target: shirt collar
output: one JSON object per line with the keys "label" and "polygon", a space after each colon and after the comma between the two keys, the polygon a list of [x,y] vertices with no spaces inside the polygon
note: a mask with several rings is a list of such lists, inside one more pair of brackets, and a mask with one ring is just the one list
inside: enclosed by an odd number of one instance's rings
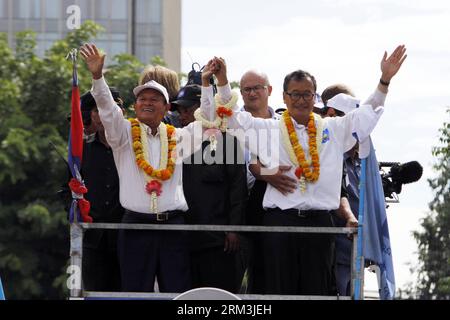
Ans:
{"label": "shirt collar", "polygon": [[[276,113],[275,113],[274,109],[270,106],[268,106],[268,110],[271,117],[271,119],[278,119],[281,117]],[[239,110],[242,111],[246,111],[245,108],[245,106],[244,106]]]}
{"label": "shirt collar", "polygon": [[150,127],[144,124],[147,135],[147,136],[152,137],[159,137],[160,133],[160,127],[158,126],[156,135],[152,135],[152,131]]}

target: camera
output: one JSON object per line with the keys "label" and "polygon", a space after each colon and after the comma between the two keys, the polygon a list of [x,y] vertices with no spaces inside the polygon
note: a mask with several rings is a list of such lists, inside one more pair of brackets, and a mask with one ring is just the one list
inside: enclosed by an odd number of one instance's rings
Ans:
{"label": "camera", "polygon": [[[202,71],[204,68],[204,66],[202,67],[201,68],[199,63],[196,62],[192,64],[192,69],[188,74],[188,78],[186,86],[187,85],[196,84],[201,86],[202,84]],[[217,92],[217,89],[213,77],[211,77],[209,81],[210,85],[214,86],[213,87],[214,94],[218,93]]]}
{"label": "camera", "polygon": [[[385,198],[392,199],[396,200],[398,203],[398,199],[397,195],[401,193],[402,189],[402,185],[418,181],[421,177],[423,172],[422,166],[416,161],[413,161],[402,164],[398,162],[380,162],[379,166],[383,189]],[[389,167],[390,169],[387,174],[382,168],[384,167]]]}

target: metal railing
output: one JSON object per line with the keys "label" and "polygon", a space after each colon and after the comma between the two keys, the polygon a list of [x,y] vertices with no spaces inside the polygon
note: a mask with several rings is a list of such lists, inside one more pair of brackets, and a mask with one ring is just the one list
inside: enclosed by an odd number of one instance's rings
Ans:
{"label": "metal railing", "polygon": [[[269,232],[292,233],[315,233],[338,234],[350,234],[357,235],[358,228],[336,227],[308,227],[274,226],[222,225],[198,225],[176,224],[164,225],[166,224],[134,224],[112,223],[72,223],[70,226],[70,251],[71,265],[76,266],[80,273],[82,283],[83,234],[86,229],[122,229],[145,230],[213,231],[244,232]],[[356,241],[352,241],[353,243],[352,253],[351,278],[351,296],[282,295],[236,294],[240,298],[245,300],[249,299],[254,300],[349,300],[355,297],[354,284],[357,279],[361,282],[359,297],[362,297],[364,274],[364,263],[360,263],[360,270],[356,270]],[[70,291],[70,299],[94,298],[139,299],[172,299],[182,293],[128,292],[110,292],[84,291],[81,284],[81,288],[72,288]]]}

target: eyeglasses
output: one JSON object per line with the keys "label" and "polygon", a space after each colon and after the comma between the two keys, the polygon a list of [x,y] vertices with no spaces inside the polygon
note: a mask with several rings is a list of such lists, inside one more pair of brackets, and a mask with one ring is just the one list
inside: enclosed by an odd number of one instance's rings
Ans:
{"label": "eyeglasses", "polygon": [[306,102],[310,102],[316,94],[309,92],[298,93],[300,92],[290,92],[292,93],[285,92],[292,100],[293,101],[298,101],[301,97]]}
{"label": "eyeglasses", "polygon": [[245,87],[241,89],[245,94],[249,94],[253,91],[257,92],[258,91],[263,90],[261,89],[266,89],[269,87],[266,85],[255,85],[257,86],[249,87]]}

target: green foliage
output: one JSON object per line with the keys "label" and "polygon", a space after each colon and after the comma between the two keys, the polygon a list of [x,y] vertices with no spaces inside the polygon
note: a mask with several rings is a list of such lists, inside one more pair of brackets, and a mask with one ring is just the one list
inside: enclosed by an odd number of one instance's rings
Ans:
{"label": "green foliage", "polygon": [[113,59],[113,64],[109,66],[105,73],[105,76],[107,80],[109,85],[117,88],[120,92],[122,98],[126,107],[130,106],[134,103],[135,99],[132,90],[134,87],[138,85],[139,75],[142,70],[143,70],[144,66],[137,58],[132,55],[128,54],[118,54]]}
{"label": "green foliage", "polygon": [[0,38],[0,120],[0,271],[7,299],[49,299],[64,298],[67,290],[62,286],[57,287],[53,285],[54,279],[61,275],[68,258],[68,228],[64,207],[55,194],[66,177],[65,163],[59,159],[49,145],[51,141],[62,151],[67,149],[67,133],[68,129],[65,117],[69,109],[69,99],[71,72],[70,63],[50,50],[43,59],[35,55],[35,35],[31,30],[16,34],[16,49],[14,53],[8,46],[5,35]]}
{"label": "green foliage", "polygon": [[[42,58],[35,55],[36,35],[31,31],[24,31],[17,34],[15,52],[9,48],[6,35],[0,32],[0,217],[0,273],[7,299],[65,299],[68,294],[66,283],[67,276],[66,272],[69,262],[69,230],[64,205],[57,195],[61,185],[67,181],[67,167],[60,154],[66,156],[69,125],[66,117],[70,114],[72,75],[72,64],[66,57],[69,51],[97,37],[102,27],[88,20],[80,28],[68,34],[66,38],[55,42]],[[131,55],[122,54],[112,58],[113,62],[106,71],[105,76],[109,84],[118,88],[125,100],[125,105],[130,105],[135,101],[131,90],[136,86],[143,64]],[[84,93],[92,87],[92,76],[79,58],[78,65],[78,76],[80,92]],[[152,63],[165,64],[160,57],[155,57]]]}
{"label": "green foliage", "polygon": [[[422,230],[414,232],[414,236],[418,244],[419,250],[419,254],[418,281],[416,291],[416,297],[423,299],[450,299],[450,121],[446,121],[440,131],[440,146],[434,147],[432,151],[433,155],[436,159],[436,164],[432,167],[439,175],[433,179],[429,179],[429,183],[435,194],[434,199],[430,202],[429,207],[431,211],[423,220],[421,224]],[[450,116],[450,107],[447,112]]]}
{"label": "green foliage", "polygon": [[157,55],[155,56],[153,56],[150,60],[150,64],[154,65],[158,65],[162,66],[167,67],[167,63],[163,60],[163,58]]}

